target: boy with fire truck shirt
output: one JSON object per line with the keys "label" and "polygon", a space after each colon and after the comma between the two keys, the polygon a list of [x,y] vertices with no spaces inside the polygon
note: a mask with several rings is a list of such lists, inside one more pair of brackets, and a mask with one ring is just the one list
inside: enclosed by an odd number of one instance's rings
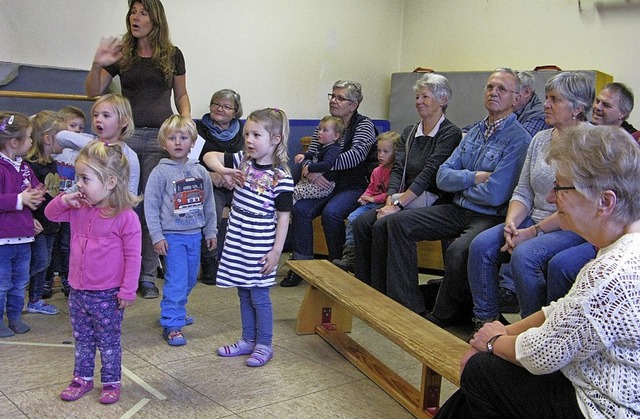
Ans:
{"label": "boy with fire truck shirt", "polygon": [[187,315],[186,306],[189,294],[196,283],[200,261],[200,247],[203,233],[208,250],[216,249],[216,213],[211,179],[206,169],[195,160],[189,160],[189,153],[197,138],[197,129],[192,120],[178,115],[173,115],[164,122],[159,131],[158,140],[162,148],[169,152],[170,158],[163,158],[150,174],[145,188],[144,201],[145,217],[154,248],[158,254],[164,256],[165,268],[163,295],[160,305],[161,311],[160,323],[163,328],[163,337],[170,346],[186,345],[186,339],[182,332],[182,327],[193,322],[193,318]]}

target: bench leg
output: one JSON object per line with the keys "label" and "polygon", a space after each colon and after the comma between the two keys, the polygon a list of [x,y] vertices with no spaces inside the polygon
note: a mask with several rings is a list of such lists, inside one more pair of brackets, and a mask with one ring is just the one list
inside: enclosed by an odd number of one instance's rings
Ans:
{"label": "bench leg", "polygon": [[351,331],[352,325],[352,315],[333,299],[327,296],[313,286],[309,286],[307,290],[299,311],[297,320],[296,329],[296,334],[314,334],[316,325],[331,324],[334,329],[346,333]]}
{"label": "bench leg", "polygon": [[432,415],[435,415],[439,408],[439,403],[441,387],[441,376],[429,368],[425,365],[422,366],[422,379],[420,395],[421,395],[421,399],[422,409]]}

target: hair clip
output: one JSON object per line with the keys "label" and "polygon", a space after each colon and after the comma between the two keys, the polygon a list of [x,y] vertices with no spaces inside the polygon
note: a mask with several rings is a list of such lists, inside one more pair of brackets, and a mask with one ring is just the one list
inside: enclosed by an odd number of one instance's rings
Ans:
{"label": "hair clip", "polygon": [[8,118],[3,121],[0,125],[0,130],[4,132],[8,132],[6,130],[8,126],[14,122],[14,115],[10,115]]}

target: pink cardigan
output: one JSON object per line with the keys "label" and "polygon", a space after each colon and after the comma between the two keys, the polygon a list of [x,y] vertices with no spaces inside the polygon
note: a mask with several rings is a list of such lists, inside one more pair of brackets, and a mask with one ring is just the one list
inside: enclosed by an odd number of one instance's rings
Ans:
{"label": "pink cardigan", "polygon": [[135,300],[141,264],[141,227],[138,217],[132,209],[128,209],[113,217],[107,218],[103,216],[100,208],[87,207],[71,208],[64,203],[59,195],[50,202],[45,210],[45,214],[51,221],[70,222],[71,230],[69,272],[68,280],[71,287],[78,290],[104,290],[120,287],[117,297],[126,300]]}

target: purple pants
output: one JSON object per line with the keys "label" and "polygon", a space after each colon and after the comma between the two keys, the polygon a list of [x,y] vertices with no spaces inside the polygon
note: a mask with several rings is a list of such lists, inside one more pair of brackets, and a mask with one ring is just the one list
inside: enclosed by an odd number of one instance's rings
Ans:
{"label": "purple pants", "polygon": [[124,309],[118,309],[118,287],[107,290],[79,290],[71,289],[69,300],[69,310],[75,343],[75,361],[74,376],[88,378],[93,377],[95,364],[96,346],[100,351],[102,365],[101,372],[101,383],[108,383],[121,382],[121,327],[124,313]]}

